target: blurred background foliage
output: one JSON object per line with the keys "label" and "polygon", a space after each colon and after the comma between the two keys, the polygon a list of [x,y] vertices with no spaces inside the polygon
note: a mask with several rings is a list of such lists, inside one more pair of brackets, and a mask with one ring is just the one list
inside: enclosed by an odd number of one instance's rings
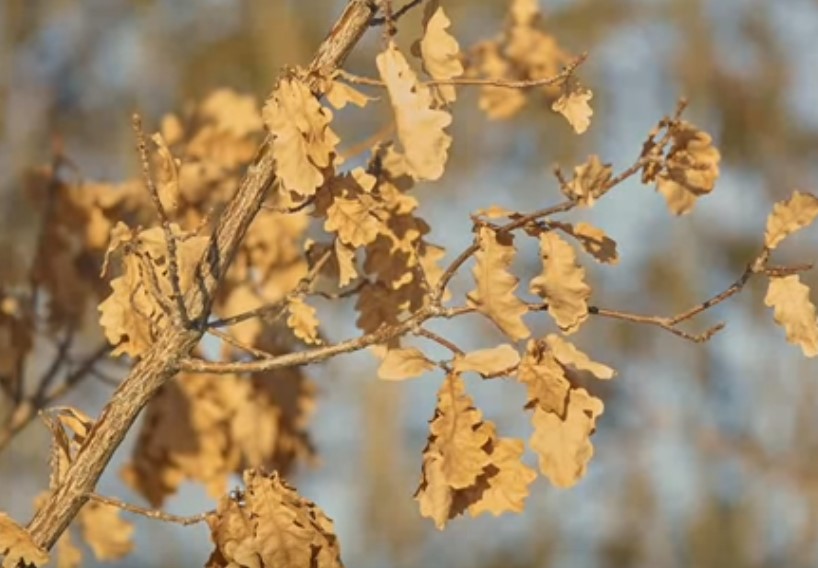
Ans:
{"label": "blurred background foliage", "polygon": [[[734,299],[691,324],[695,330],[724,319],[729,327],[703,347],[646,327],[593,319],[578,336],[580,347],[619,370],[619,377],[603,393],[607,408],[595,437],[596,454],[586,478],[573,490],[559,491],[538,479],[524,515],[456,520],[442,534],[419,515],[412,497],[440,376],[434,375],[406,384],[378,383],[370,355],[345,357],[312,371],[322,390],[313,429],[322,465],[303,469],[291,480],[335,520],[346,565],[365,567],[456,566],[495,567],[818,566],[818,365],[787,344],[763,304],[764,284],[757,281]],[[560,199],[550,168],[557,162],[568,172],[593,152],[620,169],[636,159],[648,129],[684,95],[691,101],[688,118],[713,135],[723,155],[722,175],[713,194],[700,200],[691,215],[673,220],[659,195],[635,181],[618,188],[591,211],[582,213],[619,242],[622,263],[615,267],[588,267],[597,305],[653,314],[673,314],[727,287],[758,250],[770,205],[797,188],[815,191],[818,181],[818,82],[818,1],[808,0],[541,0],[546,30],[571,51],[591,53],[579,76],[594,92],[594,120],[588,133],[580,137],[533,96],[524,113],[506,122],[489,122],[476,107],[477,92],[467,92],[455,106],[454,149],[445,179],[416,190],[435,241],[455,252],[471,241],[469,211],[494,204],[530,211]],[[155,129],[163,114],[184,108],[224,85],[263,99],[284,65],[305,64],[343,5],[331,0],[3,0],[0,11],[0,282],[12,282],[25,271],[34,246],[38,213],[23,196],[22,174],[31,166],[48,162],[55,144],[61,144],[86,179],[121,181],[137,174],[129,115],[138,109]],[[22,521],[30,517],[33,496],[47,486],[47,432],[37,423],[21,434],[0,460],[0,507]],[[210,548],[205,527],[179,528],[138,520],[136,553],[121,565],[202,565]],[[521,385],[470,382],[478,404],[505,435],[529,436]],[[443,0],[462,47],[495,34],[503,23],[506,1]],[[385,126],[386,113],[368,110],[343,116],[344,143],[352,147]],[[454,322],[437,326],[464,348],[489,346],[499,338],[488,324]],[[346,65],[351,72],[373,75],[380,34],[370,31]],[[794,238],[778,254],[779,263],[814,261],[818,242],[814,231]],[[214,507],[200,487],[188,486],[167,505],[172,513],[192,513]],[[84,385],[66,399],[93,416],[111,391],[96,382]],[[355,333],[352,313],[338,308],[323,324],[335,340]],[[115,475],[129,448],[125,445],[103,479],[100,492],[134,500]],[[400,21],[400,39],[407,44],[419,36],[419,10]],[[536,271],[537,254],[525,244],[517,272],[525,278]],[[455,295],[469,291],[469,274],[453,283]],[[815,291],[818,281],[814,272],[801,276]],[[86,340],[100,334],[91,320]]]}

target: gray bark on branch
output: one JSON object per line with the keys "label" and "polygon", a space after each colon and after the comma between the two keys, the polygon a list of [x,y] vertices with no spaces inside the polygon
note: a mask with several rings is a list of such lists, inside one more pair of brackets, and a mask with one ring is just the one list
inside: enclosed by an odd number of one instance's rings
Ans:
{"label": "gray bark on branch", "polygon": [[[202,285],[186,297],[187,310],[199,323],[194,330],[172,325],[159,337],[113,394],[66,473],[62,484],[51,492],[28,526],[34,542],[45,549],[52,547],[93,492],[102,473],[141,411],[161,387],[178,372],[182,360],[188,357],[201,338],[215,293],[275,178],[275,166],[268,137],[262,144],[254,162],[248,169],[235,195],[227,205],[214,230],[210,246],[201,262]],[[342,14],[318,49],[309,67],[310,72],[320,74],[330,72],[341,65],[369,26],[377,10],[375,0],[350,0]]]}

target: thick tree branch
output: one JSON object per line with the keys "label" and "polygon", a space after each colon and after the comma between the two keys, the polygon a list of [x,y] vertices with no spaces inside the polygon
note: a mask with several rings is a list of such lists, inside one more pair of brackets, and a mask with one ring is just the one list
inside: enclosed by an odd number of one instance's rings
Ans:
{"label": "thick tree branch", "polygon": [[[63,483],[50,494],[28,526],[34,542],[43,548],[50,549],[87,500],[114,452],[120,444],[141,410],[164,384],[177,373],[182,358],[187,357],[200,340],[215,293],[241,243],[250,224],[261,207],[266,193],[276,177],[269,136],[262,145],[254,162],[249,167],[235,195],[226,206],[214,231],[210,246],[201,265],[199,286],[188,296],[186,304],[194,321],[198,319],[198,329],[184,329],[176,325],[166,329],[138,363],[112,396],[65,475]],[[333,70],[341,64],[368,27],[378,7],[370,0],[350,0],[343,13],[319,48],[308,70],[315,75]]]}

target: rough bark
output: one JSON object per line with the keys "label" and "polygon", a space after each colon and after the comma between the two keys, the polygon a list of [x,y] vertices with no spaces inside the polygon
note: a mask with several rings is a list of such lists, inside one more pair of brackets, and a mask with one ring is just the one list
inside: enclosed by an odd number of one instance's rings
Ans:
{"label": "rough bark", "polygon": [[[34,540],[39,546],[50,549],[85,503],[113,454],[144,407],[164,384],[176,374],[181,360],[189,355],[202,335],[201,329],[185,329],[181,327],[170,327],[146,353],[112,396],[65,475],[63,483],[51,493],[27,526]],[[199,322],[204,320],[216,291],[275,177],[275,166],[268,139],[262,145],[255,161],[248,169],[235,195],[226,206],[214,231],[210,249],[203,260],[204,284],[187,299],[189,312],[198,315]],[[317,51],[309,67],[313,73],[328,72],[340,66],[368,27],[377,9],[374,0],[350,0],[343,13]]]}

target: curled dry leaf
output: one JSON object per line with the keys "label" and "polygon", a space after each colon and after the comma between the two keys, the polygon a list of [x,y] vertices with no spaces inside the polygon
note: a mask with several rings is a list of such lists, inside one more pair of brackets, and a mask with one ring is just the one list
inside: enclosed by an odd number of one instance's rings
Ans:
{"label": "curled dry leaf", "polygon": [[305,568],[341,568],[340,548],[331,519],[312,502],[304,498],[279,477],[278,473],[264,474],[256,470],[246,470],[243,475],[245,487],[240,500],[230,496],[222,497],[216,513],[207,518],[215,548],[206,564],[207,568],[224,568],[240,566],[252,566],[256,568],[276,568],[280,567]]}
{"label": "curled dry leaf", "polygon": [[616,374],[615,370],[603,364],[592,361],[587,355],[578,349],[571,343],[556,334],[549,334],[544,340],[558,362],[565,367],[572,367],[579,371],[586,371],[590,373],[598,379],[604,380],[613,378]]}
{"label": "curled dry leaf", "polygon": [[[419,44],[424,69],[433,79],[445,81],[462,75],[464,71],[460,58],[460,48],[456,39],[446,31],[451,24],[442,7],[437,7],[426,22],[424,35]],[[434,86],[434,92],[443,104],[454,102],[456,98],[456,90],[454,85],[443,85]],[[432,7],[433,3],[427,6]]]}
{"label": "curled dry leaf", "polygon": [[548,311],[562,330],[568,334],[575,332],[588,317],[588,308],[587,301],[592,290],[585,282],[585,270],[577,264],[575,250],[555,232],[550,231],[540,234],[540,252],[543,264],[543,273],[532,280],[530,286],[531,292],[546,300]]}
{"label": "curled dry leaf", "polygon": [[617,249],[617,243],[607,235],[604,231],[585,222],[580,222],[575,225],[564,223],[554,223],[554,226],[576,239],[586,252],[599,262],[614,265],[618,264],[619,260]]}
{"label": "curled dry leaf", "polygon": [[329,126],[333,116],[330,110],[321,106],[304,81],[296,77],[289,77],[281,80],[263,108],[263,119],[271,134],[275,137],[271,148],[276,161],[276,173],[285,189],[303,197],[313,196],[324,181],[323,170],[331,166],[339,139]]}
{"label": "curled dry leaf", "polygon": [[390,380],[397,381],[417,377],[435,368],[434,363],[426,358],[420,350],[415,348],[397,348],[388,350],[377,371],[378,377],[385,380]]}
{"label": "curled dry leaf", "polygon": [[4,513],[0,512],[0,556],[5,556],[1,568],[17,568],[18,564],[40,566],[46,564],[49,560],[48,552],[35,544],[32,539],[30,534]]}
{"label": "curled dry leaf", "polygon": [[173,156],[167,143],[161,133],[154,133],[151,138],[157,148],[158,168],[156,172],[157,191],[162,205],[166,212],[173,215],[178,210],[180,190],[179,183],[179,173],[180,161]]}
{"label": "curled dry leaf", "polygon": [[657,189],[665,196],[670,211],[677,215],[683,215],[691,211],[698,197],[711,192],[719,175],[720,152],[712,144],[711,136],[688,122],[681,121],[671,126],[672,145],[665,160],[664,168],[660,170],[657,176]]}
{"label": "curled dry leaf", "polygon": [[288,303],[289,316],[287,320],[287,325],[294,333],[296,337],[308,344],[320,344],[321,342],[318,332],[319,321],[316,315],[316,309],[308,304],[301,298],[291,298]]}
{"label": "curled dry leaf", "polygon": [[809,287],[801,283],[797,274],[784,277],[771,277],[764,304],[774,309],[774,320],[784,328],[789,342],[800,346],[805,356],[814,358],[818,353],[818,323],[815,306],[809,299]]}
{"label": "curled dry leaf", "polygon": [[527,407],[533,407],[562,416],[565,411],[565,406],[571,385],[566,375],[564,367],[558,362],[553,353],[544,342],[529,340],[525,353],[517,369],[517,379],[527,387],[528,395]]}
{"label": "curled dry leaf", "polygon": [[342,197],[335,197],[327,210],[327,216],[324,226],[326,231],[337,233],[339,238],[343,243],[355,248],[361,247],[375,241],[379,234],[383,229],[383,224],[375,213],[378,205],[375,199],[368,195],[360,195],[353,199]]}
{"label": "curled dry leaf", "polygon": [[369,97],[345,83],[334,79],[330,84],[330,86],[325,95],[328,102],[335,108],[340,110],[350,103],[360,108],[364,107],[373,99]]}
{"label": "curled dry leaf", "polygon": [[356,255],[356,249],[342,243],[340,239],[335,239],[334,244],[334,249],[335,257],[338,267],[338,286],[345,287],[358,277],[355,255]]}
{"label": "curled dry leaf", "polygon": [[588,394],[585,389],[571,389],[567,403],[564,417],[536,407],[531,421],[535,431],[530,440],[531,447],[538,454],[540,471],[557,487],[566,488],[573,486],[585,475],[588,464],[594,452],[589,436],[594,432],[596,418],[602,414],[604,406],[601,400]]}
{"label": "curled dry leaf", "polygon": [[508,336],[515,341],[528,337],[531,333],[522,318],[527,311],[527,306],[513,294],[519,285],[519,279],[508,271],[512,263],[515,255],[512,236],[504,234],[499,234],[487,227],[481,227],[479,235],[479,249],[475,254],[476,263],[472,271],[477,287],[468,296],[469,305],[488,317]]}
{"label": "curled dry leaf", "polygon": [[452,118],[450,114],[442,110],[432,108],[433,101],[429,89],[420,83],[404,57],[392,41],[375,59],[381,77],[387,88],[395,115],[398,137],[401,143],[410,174],[417,180],[436,180],[442,176],[452,138],[444,130],[451,122]]}
{"label": "curled dry leaf", "polygon": [[480,350],[471,352],[461,356],[457,356],[454,361],[453,366],[454,371],[458,373],[469,371],[474,371],[486,377],[500,374],[516,367],[520,360],[518,352],[510,345],[504,344],[493,348]]}
{"label": "curled dry leaf", "polygon": [[596,199],[604,193],[613,174],[611,164],[603,164],[597,155],[591,155],[585,163],[574,168],[574,177],[562,190],[566,196],[584,206],[591,207]]}
{"label": "curled dry leaf", "polygon": [[589,90],[577,86],[564,92],[552,105],[552,110],[563,115],[577,134],[582,134],[587,130],[590,124],[593,111],[588,102],[592,99],[593,93]]}
{"label": "curled dry leaf", "polygon": [[472,517],[487,512],[497,515],[511,511],[522,512],[523,503],[529,492],[528,487],[536,476],[535,472],[521,462],[524,447],[521,440],[498,438],[493,423],[484,420],[465,391],[465,385],[458,374],[449,375],[439,392],[435,416],[430,424],[430,435],[423,455],[422,478],[415,497],[419,504],[421,515],[432,519],[438,529],[443,529],[448,521],[468,509]]}
{"label": "curled dry leaf", "polygon": [[795,191],[789,200],[776,203],[768,219],[765,235],[765,246],[770,249],[774,249],[789,235],[810,225],[818,215],[818,197],[811,194]]}

